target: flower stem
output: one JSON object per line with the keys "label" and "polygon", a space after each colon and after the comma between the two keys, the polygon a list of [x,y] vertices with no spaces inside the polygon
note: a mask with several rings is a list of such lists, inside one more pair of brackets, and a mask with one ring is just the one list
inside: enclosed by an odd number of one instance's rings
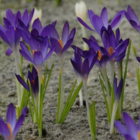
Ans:
{"label": "flower stem", "polygon": [[86,103],[87,115],[89,126],[90,124],[90,120],[89,107],[88,100],[87,87],[87,80],[83,80],[84,88],[84,92]]}
{"label": "flower stem", "polygon": [[60,121],[62,112],[64,107],[64,83],[63,70],[63,58],[60,58],[60,65],[61,79],[61,90],[60,99],[60,103],[59,114],[58,121]]}
{"label": "flower stem", "polygon": [[[80,88],[79,94],[80,106],[83,106],[83,99],[82,90]],[[77,82],[78,84],[79,85],[81,81],[80,77],[79,76]]]}
{"label": "flower stem", "polygon": [[110,129],[110,134],[113,134],[114,128],[114,124],[116,113],[118,106],[118,102],[115,101],[113,106],[113,110],[112,115]]}

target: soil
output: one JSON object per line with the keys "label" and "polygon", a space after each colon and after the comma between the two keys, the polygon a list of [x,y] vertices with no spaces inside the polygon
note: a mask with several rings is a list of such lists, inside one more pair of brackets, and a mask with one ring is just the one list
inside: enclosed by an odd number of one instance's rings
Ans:
{"label": "soil", "polygon": [[[44,73],[45,66],[47,63],[49,70],[51,67],[51,65],[54,61],[54,68],[45,97],[44,101],[43,118],[43,138],[38,137],[37,125],[32,122],[31,118],[30,113],[28,113],[22,126],[16,138],[18,140],[22,139],[23,140],[90,140],[90,131],[87,119],[86,111],[86,107],[80,107],[78,104],[79,98],[77,97],[76,101],[70,111],[68,116],[63,124],[55,124],[56,116],[57,105],[58,91],[59,62],[55,53],[45,62],[42,73]],[[57,23],[56,28],[61,35],[62,28],[65,22],[65,21],[69,21],[70,27],[71,29],[75,27],[77,30],[73,45],[74,44],[82,48],[82,36],[80,27],[75,15],[74,6],[77,1],[73,0],[63,0],[60,6],[56,7],[55,0],[40,0],[36,1],[32,0],[30,3],[23,0],[21,3],[17,0],[3,0],[1,6],[1,13],[2,17],[5,16],[5,13],[8,8],[12,9],[15,13],[18,9],[23,12],[26,7],[30,10],[36,5],[38,9],[42,8],[43,12],[42,25],[44,26],[50,23],[57,19]],[[15,64],[13,55],[8,57],[5,54],[6,50],[8,46],[0,39],[0,93],[0,116],[5,119],[6,113],[7,108],[10,102],[17,104],[17,100],[15,80]],[[96,104],[96,113],[97,135],[97,140],[122,140],[124,139],[115,128],[115,134],[111,135],[109,133],[109,127],[105,105],[98,77],[98,68],[95,66],[91,72],[89,78],[88,82],[88,86],[89,102],[94,100]],[[140,110],[139,98],[137,86],[136,71],[136,65],[139,66],[139,64],[136,60],[131,49],[128,68],[128,72],[126,80],[125,88],[124,105],[124,111],[130,114],[137,124]],[[98,4],[98,0],[85,0],[88,9],[92,9],[96,14],[100,14],[101,11],[104,6],[108,8],[107,9],[109,14],[109,21],[113,18],[116,13],[121,10],[126,9],[128,4],[132,7],[140,18],[140,11],[139,4],[140,6],[140,1],[136,0],[121,1],[120,6],[117,2],[117,0],[103,0],[103,4]],[[65,84],[64,86],[65,92],[66,99],[74,82],[76,80],[72,65],[71,66],[70,60],[73,56],[73,49],[70,47],[65,56],[64,71],[64,76]],[[119,26],[121,33],[121,37],[124,39],[128,38],[132,39],[132,44],[136,47],[138,55],[140,56],[139,39],[139,34],[132,28],[124,16],[122,21]],[[91,34],[96,37],[100,44],[102,44],[100,38],[97,34],[86,29],[87,34],[88,38]],[[29,62],[24,60],[23,68],[23,72],[26,76],[27,74]],[[87,16],[87,23],[91,25],[89,20]]]}

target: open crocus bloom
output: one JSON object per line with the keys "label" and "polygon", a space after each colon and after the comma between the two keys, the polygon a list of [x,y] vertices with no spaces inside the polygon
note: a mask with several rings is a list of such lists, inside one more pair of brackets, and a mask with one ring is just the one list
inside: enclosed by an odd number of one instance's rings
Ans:
{"label": "open crocus bloom", "polygon": [[140,23],[138,18],[133,9],[129,6],[127,8],[127,12],[126,10],[125,15],[127,19],[133,28],[134,27],[140,34]]}
{"label": "open crocus bloom", "polygon": [[0,116],[0,133],[4,138],[6,140],[15,140],[15,137],[19,130],[24,120],[26,113],[27,108],[25,107],[23,110],[21,115],[17,121],[16,120],[16,111],[14,105],[11,103],[8,107],[6,118],[6,124]]}
{"label": "open crocus bloom", "polygon": [[16,30],[19,25],[18,19],[20,19],[27,28],[29,28],[29,25],[33,16],[34,10],[34,8],[31,12],[29,16],[28,14],[28,10],[26,9],[23,14],[22,16],[19,10],[15,15],[9,8],[6,12],[6,18],[4,18],[4,22],[5,28],[4,27],[0,25],[0,35],[1,37],[4,41],[6,43],[10,46],[9,47],[6,53],[6,55],[10,55],[13,51],[18,51],[17,47],[19,43],[20,39],[20,34],[18,30]]}
{"label": "open crocus bloom", "polygon": [[52,46],[56,46],[54,52],[55,50],[55,52],[59,57],[63,57],[62,56],[67,49],[71,46],[74,39],[75,34],[76,30],[75,28],[72,29],[70,33],[69,32],[69,23],[67,22],[65,22],[62,33],[62,37],[59,36],[57,30],[52,26],[50,26],[50,37],[51,37],[50,39]]}
{"label": "open crocus bloom", "polygon": [[[74,48],[76,49],[74,55],[74,56],[71,60],[71,62],[73,66],[76,73],[80,75],[80,76],[83,80],[87,80],[88,78],[89,73],[93,67],[96,61],[97,57],[97,52],[96,54],[92,48],[88,51],[84,51],[83,54],[83,56],[81,56],[81,50],[79,49]],[[82,63],[82,58],[84,55],[84,60]]]}
{"label": "open crocus bloom", "polygon": [[103,26],[104,27],[106,28],[110,25],[112,28],[113,29],[120,23],[125,13],[125,10],[119,11],[114,17],[108,25],[108,15],[106,7],[105,6],[102,10],[101,15],[99,16],[95,14],[94,13],[92,10],[88,10],[88,15],[91,23],[94,28],[94,29],[92,29],[92,28],[85,23],[80,17],[77,17],[78,21],[84,26],[88,29],[92,31],[95,31],[93,30],[95,29],[98,34],[100,35],[100,32]]}
{"label": "open crocus bloom", "polygon": [[140,119],[139,117],[139,122],[138,127],[133,120],[127,113],[123,112],[123,119],[126,126],[125,128],[124,125],[119,121],[115,121],[115,125],[118,130],[121,134],[126,140],[140,140]]}

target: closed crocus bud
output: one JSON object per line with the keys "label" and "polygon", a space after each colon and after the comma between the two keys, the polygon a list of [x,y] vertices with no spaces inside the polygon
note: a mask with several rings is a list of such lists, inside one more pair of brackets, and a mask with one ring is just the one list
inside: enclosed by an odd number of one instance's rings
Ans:
{"label": "closed crocus bud", "polygon": [[86,5],[84,1],[80,1],[78,4],[78,1],[75,5],[75,8],[76,16],[79,17],[84,21],[86,21],[86,14],[87,10]]}
{"label": "closed crocus bud", "polygon": [[34,21],[38,18],[39,18],[41,22],[42,16],[42,9],[39,10],[35,8],[34,14],[32,19],[31,24],[32,25]]}

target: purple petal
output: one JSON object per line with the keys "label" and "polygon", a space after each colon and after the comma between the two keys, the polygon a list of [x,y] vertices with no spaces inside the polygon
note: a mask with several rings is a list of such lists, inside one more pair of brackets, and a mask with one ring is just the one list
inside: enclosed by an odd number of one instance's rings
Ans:
{"label": "purple petal", "polygon": [[22,16],[22,18],[21,18],[25,25],[27,26],[28,22],[28,10],[26,8]]}
{"label": "purple petal", "polygon": [[79,63],[78,65],[74,60],[71,59],[71,62],[76,72],[81,76],[82,76],[81,68],[79,67]]}
{"label": "purple petal", "polygon": [[6,54],[7,56],[11,54],[13,51],[9,46],[6,52]]}
{"label": "purple petal", "polygon": [[16,75],[15,73],[15,75],[17,79],[24,88],[29,91],[29,87],[24,81],[20,75]]}
{"label": "purple petal", "polygon": [[31,56],[27,56],[29,55],[25,52],[21,50],[19,50],[20,54],[26,59],[30,62],[33,63],[33,60],[29,57]]}
{"label": "purple petal", "polygon": [[93,22],[92,19],[93,16],[95,15],[93,11],[88,9],[88,14],[91,24]]}
{"label": "purple petal", "polygon": [[34,7],[31,12],[29,18],[28,23],[29,25],[31,21],[34,14]]}
{"label": "purple petal", "polygon": [[88,58],[86,58],[83,63],[82,68],[82,74],[84,77],[88,77],[89,71],[89,62]]}
{"label": "purple petal", "polygon": [[32,57],[26,45],[22,42],[20,42],[20,44],[22,51],[24,51],[30,58],[31,60],[32,58]]}
{"label": "purple petal", "polygon": [[33,56],[33,60],[35,65],[37,66],[41,66],[43,63],[43,57],[41,52],[37,51],[36,51]]}
{"label": "purple petal", "polygon": [[128,5],[127,10],[127,14],[129,15],[130,19],[134,20],[139,26],[139,20],[133,9]]}
{"label": "purple petal", "polygon": [[115,125],[118,130],[121,134],[122,135],[124,136],[129,133],[127,131],[123,124],[119,121],[115,121]]}
{"label": "purple petal", "polygon": [[6,123],[1,119],[0,120],[0,134],[5,137],[11,136],[10,135],[10,133]]}
{"label": "purple petal", "polygon": [[120,32],[119,27],[116,31],[116,42],[118,45],[120,38]]}
{"label": "purple petal", "polygon": [[112,28],[112,29],[116,27],[121,21],[125,13],[125,10],[121,10],[123,11],[118,12],[112,20],[110,24]]}
{"label": "purple petal", "polygon": [[65,45],[68,39],[69,33],[69,23],[66,21],[64,25],[62,33],[62,37],[63,45]]}
{"label": "purple petal", "polygon": [[74,38],[76,32],[76,28],[73,28],[70,33],[68,37],[68,40],[72,38]]}
{"label": "purple petal", "polygon": [[91,61],[90,68],[89,66],[89,70],[90,72],[96,62],[97,58],[97,54],[98,56],[97,52],[93,57]]}
{"label": "purple petal", "polygon": [[57,21],[58,20],[54,21],[51,25],[55,27],[57,22]]}
{"label": "purple petal", "polygon": [[49,29],[50,37],[52,37],[58,40],[59,39],[60,39],[57,31],[54,26],[50,25],[49,24]]}
{"label": "purple petal", "polygon": [[64,47],[63,48],[62,53],[64,53],[71,45],[73,41],[73,37],[72,39],[68,40]]}
{"label": "purple petal", "polygon": [[11,24],[6,18],[3,19],[5,27],[8,29]]}
{"label": "purple petal", "polygon": [[19,118],[16,124],[13,132],[13,136],[15,136],[19,130],[22,125],[23,122],[25,117],[27,108],[25,107],[22,112],[22,114]]}
{"label": "purple petal", "polygon": [[6,12],[6,16],[7,18],[10,22],[13,27],[15,27],[14,24],[14,22],[15,16],[11,10],[12,9],[8,9]]}
{"label": "purple petal", "polygon": [[104,26],[102,20],[99,16],[95,15],[93,18],[93,25],[97,33],[100,35],[101,28]]}
{"label": "purple petal", "polygon": [[7,123],[9,123],[11,127],[12,131],[13,131],[16,124],[16,113],[14,105],[11,103],[8,107],[7,114],[6,115],[6,119]]}
{"label": "purple petal", "polygon": [[136,57],[137,60],[140,64],[140,57]]}
{"label": "purple petal", "polygon": [[132,138],[137,139],[137,130],[138,130],[136,125],[132,119],[127,113],[123,112],[123,119],[125,124],[128,131],[128,134],[132,136]]}
{"label": "purple petal", "polygon": [[92,31],[94,31],[91,27],[86,24],[80,17],[77,17],[78,20],[83,26]]}
{"label": "purple petal", "polygon": [[101,15],[102,20],[105,27],[107,28],[108,24],[108,15],[106,7],[105,6],[102,10]]}
{"label": "purple petal", "polygon": [[42,27],[41,23],[38,17],[34,22],[32,26],[32,29],[36,29],[40,34]]}

